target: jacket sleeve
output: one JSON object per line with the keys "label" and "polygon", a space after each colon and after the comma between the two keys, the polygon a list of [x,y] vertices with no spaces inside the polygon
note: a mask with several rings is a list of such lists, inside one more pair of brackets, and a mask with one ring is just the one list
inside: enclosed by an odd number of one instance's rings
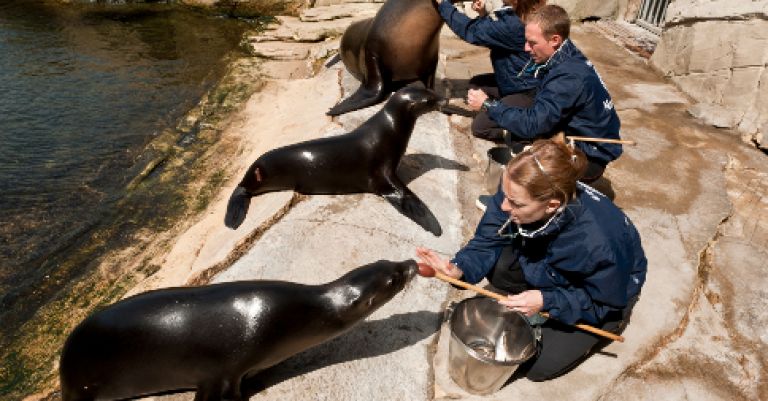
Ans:
{"label": "jacket sleeve", "polygon": [[529,108],[522,108],[505,105],[499,101],[487,109],[490,118],[518,138],[531,140],[554,133],[559,128],[565,128],[558,126],[565,117],[571,114],[577,108],[582,94],[584,82],[578,75],[565,71],[557,72],[552,71],[540,86],[539,92],[535,98],[533,106]]}
{"label": "jacket sleeve", "polygon": [[[438,7],[438,11],[450,29],[463,40],[469,43],[480,46],[489,47],[495,47],[524,52],[525,41],[524,36],[524,28],[521,22],[516,22],[511,18],[506,18],[502,21],[494,21],[486,17],[479,17],[471,20],[467,15],[461,12],[449,1],[442,1]],[[510,33],[518,29],[521,33],[517,35]],[[510,24],[517,24],[511,27]]]}
{"label": "jacket sleeve", "polygon": [[549,312],[551,317],[557,320],[565,323],[571,325],[579,321],[583,321],[592,324],[599,324],[610,311],[622,309],[599,303],[594,301],[586,289],[572,286],[567,287],[557,287],[541,290],[543,298],[543,309]]}
{"label": "jacket sleeve", "polygon": [[489,203],[472,239],[454,257],[451,262],[461,269],[464,273],[462,280],[471,283],[476,283],[480,281],[488,274],[495,264],[504,246],[509,244],[511,240],[498,234],[501,227],[507,222],[509,215],[501,210],[500,206],[503,199],[503,193],[498,191]]}
{"label": "jacket sleeve", "polygon": [[[600,249],[592,250],[590,255],[581,260],[553,261],[545,267],[555,286],[541,289],[544,303],[543,309],[548,311],[553,318],[569,325],[581,320],[593,324],[601,322],[610,311],[619,310],[625,307],[627,303],[627,289],[629,278],[628,272],[616,264],[613,254],[606,246]],[[567,271],[557,268],[558,263],[567,263],[569,266]]]}

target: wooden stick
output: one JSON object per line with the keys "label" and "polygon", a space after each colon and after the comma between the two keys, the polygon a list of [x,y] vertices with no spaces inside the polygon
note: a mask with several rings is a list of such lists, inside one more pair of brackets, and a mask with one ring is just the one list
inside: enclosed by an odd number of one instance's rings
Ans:
{"label": "wooden stick", "polygon": [[633,146],[637,145],[636,141],[628,140],[606,139],[602,138],[584,137],[580,136],[568,136],[567,139],[578,141],[593,142],[609,143],[622,144]]}
{"label": "wooden stick", "polygon": [[[475,292],[498,300],[505,300],[508,298],[502,295],[465,282],[451,277],[441,273],[435,270],[435,277],[441,280]],[[624,337],[619,335],[584,324],[574,324],[574,327],[615,341],[624,342]],[[549,314],[546,312],[539,312],[543,316],[549,319]]]}

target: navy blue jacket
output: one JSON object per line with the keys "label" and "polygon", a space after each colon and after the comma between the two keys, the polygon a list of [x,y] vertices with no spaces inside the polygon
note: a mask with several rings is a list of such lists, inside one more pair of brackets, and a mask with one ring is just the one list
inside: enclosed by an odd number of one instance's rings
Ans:
{"label": "navy blue jacket", "polygon": [[531,75],[517,76],[530,59],[529,55],[525,50],[525,26],[512,8],[504,8],[494,12],[497,17],[496,22],[488,17],[480,17],[471,19],[461,12],[449,1],[442,1],[438,7],[439,12],[450,29],[463,40],[472,44],[489,48],[491,60],[500,95],[505,96],[513,93],[530,90],[537,86],[538,80]]}
{"label": "navy blue jacket", "polygon": [[[549,61],[538,69],[539,86],[532,108],[520,108],[507,106],[499,102],[494,103],[488,110],[489,117],[511,133],[513,137],[530,140],[549,137],[562,131],[568,135],[615,139],[619,139],[620,121],[606,87],[590,61],[576,48],[570,40],[566,40]],[[618,158],[622,152],[621,145],[577,141],[576,145],[591,159],[606,164]]]}
{"label": "navy blue jacket", "polygon": [[520,235],[516,224],[510,223],[500,232],[510,216],[499,208],[505,195],[500,191],[494,196],[480,222],[474,236],[466,246],[457,253],[451,262],[461,268],[464,274],[462,279],[470,283],[478,283],[492,270],[504,246],[514,245],[518,253],[518,258],[527,284],[543,293],[543,310],[549,312],[551,317],[567,324],[582,321],[599,325],[608,312],[625,308],[629,300],[638,295],[645,280],[647,263],[638,232],[627,216],[602,194],[590,187],[579,183],[578,195],[550,223],[537,232]]}

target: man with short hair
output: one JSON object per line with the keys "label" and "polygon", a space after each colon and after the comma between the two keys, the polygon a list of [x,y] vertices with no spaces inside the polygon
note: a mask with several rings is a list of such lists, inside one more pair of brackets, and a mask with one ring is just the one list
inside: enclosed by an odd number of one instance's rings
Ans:
{"label": "man with short hair", "polygon": [[[490,118],[506,130],[505,140],[515,153],[521,151],[524,145],[540,138],[548,138],[562,131],[569,136],[580,136],[611,139],[619,139],[620,122],[607,89],[592,64],[576,47],[569,38],[570,20],[566,11],[559,6],[547,5],[534,12],[528,20],[525,30],[526,48],[532,59],[526,69],[530,69],[539,80],[539,86],[532,105],[527,108],[510,106],[491,98],[484,91],[471,89],[468,93],[468,104],[474,110],[485,110]],[[581,181],[589,183],[595,181],[601,177],[607,164],[621,156],[622,145],[602,142],[579,142],[575,145],[585,153],[589,161],[589,166]]]}

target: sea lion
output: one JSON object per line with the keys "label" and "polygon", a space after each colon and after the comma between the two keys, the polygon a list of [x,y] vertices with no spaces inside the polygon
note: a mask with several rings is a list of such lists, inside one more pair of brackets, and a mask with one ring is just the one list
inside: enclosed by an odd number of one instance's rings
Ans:
{"label": "sea lion", "polygon": [[438,60],[439,40],[439,32],[443,23],[433,0],[387,0],[381,7],[374,18],[364,20],[351,24],[343,34],[340,45],[340,56],[346,68],[362,84],[356,92],[329,110],[326,114],[334,116],[373,105],[383,101],[389,94],[408,83],[420,80],[427,88],[434,89],[434,77]]}
{"label": "sea lion", "polygon": [[394,94],[381,110],[360,126],[347,134],[301,142],[272,150],[260,156],[250,167],[230,198],[225,218],[225,226],[235,229],[244,221],[251,197],[268,192],[290,190],[305,194],[333,194],[372,193],[382,196],[402,213],[438,237],[442,232],[440,225],[432,213],[414,193],[409,190],[396,174],[396,169],[405,151],[418,116],[438,108],[440,97],[431,90],[414,87],[404,87]]}
{"label": "sea lion", "polygon": [[243,379],[278,363],[295,354],[338,336],[365,318],[400,292],[418,270],[415,260],[396,262],[381,260],[353,270],[333,282],[321,285],[307,285],[278,281],[239,281],[196,287],[160,289],[129,297],[91,315],[78,325],[66,340],[60,362],[62,401],[116,400],[178,390],[196,390],[195,401],[242,400],[241,385]]}

